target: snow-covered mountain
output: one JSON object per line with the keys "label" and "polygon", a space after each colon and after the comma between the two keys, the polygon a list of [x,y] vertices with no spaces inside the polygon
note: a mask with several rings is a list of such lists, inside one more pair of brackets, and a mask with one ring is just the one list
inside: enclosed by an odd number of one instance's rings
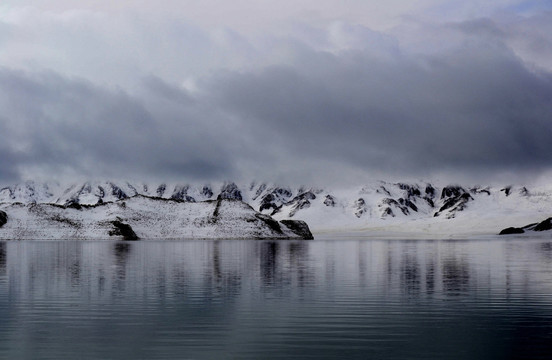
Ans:
{"label": "snow-covered mountain", "polygon": [[35,203],[24,204],[20,203],[4,204],[0,205],[0,239],[105,239],[113,236],[127,240],[136,240],[140,238],[159,239],[205,238],[214,239],[311,239],[312,235],[303,221],[290,220],[278,222],[267,215],[261,214],[242,201],[222,198],[201,202],[191,202],[148,197],[140,194],[127,199],[93,205],[80,205],[75,203],[65,206],[55,204]]}
{"label": "snow-covered mountain", "polygon": [[336,189],[303,186],[295,187],[263,183],[237,184],[231,182],[208,184],[161,183],[156,184],[104,181],[75,184],[65,186],[57,183],[44,183],[26,182],[0,189],[0,203],[11,204],[19,202],[24,204],[37,203],[48,203],[65,206],[77,205],[91,205],[124,200],[140,195],[153,198],[168,199],[191,203],[217,199],[229,199],[242,200],[260,213],[272,216],[275,220],[296,219],[306,221],[314,233],[350,233],[366,235],[429,236],[444,236],[468,234],[495,234],[507,226],[522,226],[552,216],[552,188],[529,188],[522,186],[483,186],[438,185],[424,182],[414,183],[394,183],[378,181],[355,188]]}

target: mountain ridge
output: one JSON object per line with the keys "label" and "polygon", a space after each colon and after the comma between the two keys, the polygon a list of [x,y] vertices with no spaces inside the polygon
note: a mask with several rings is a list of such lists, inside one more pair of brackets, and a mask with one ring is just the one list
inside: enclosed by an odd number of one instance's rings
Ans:
{"label": "mountain ridge", "polygon": [[306,221],[314,232],[367,231],[386,227],[420,231],[424,228],[442,233],[465,233],[472,222],[474,232],[479,229],[481,233],[495,233],[508,226],[518,226],[552,216],[552,189],[545,187],[529,189],[525,186],[469,186],[454,184],[439,186],[429,182],[396,182],[374,181],[362,186],[341,189],[301,186],[296,187],[260,182],[251,182],[247,184],[238,184],[230,181],[215,183],[138,183],[107,181],[88,181],[65,186],[58,183],[45,183],[29,181],[0,189],[0,204],[21,203],[50,203],[63,206],[91,205],[124,200],[139,195],[155,198],[193,203],[213,200],[218,198],[240,200],[250,205],[255,211],[272,217],[277,220],[298,219]]}

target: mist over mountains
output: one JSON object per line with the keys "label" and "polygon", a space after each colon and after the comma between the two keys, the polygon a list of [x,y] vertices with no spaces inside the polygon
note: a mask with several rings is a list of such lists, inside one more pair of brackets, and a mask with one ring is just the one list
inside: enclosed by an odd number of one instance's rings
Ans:
{"label": "mist over mountains", "polygon": [[521,183],[551,174],[552,132],[552,7],[547,2],[514,0],[486,2],[433,0],[418,2],[396,1],[386,4],[356,0],[348,2],[346,8],[336,1],[280,1],[277,5],[246,0],[239,4],[220,1],[180,4],[167,0],[161,0],[152,5],[132,2],[3,0],[0,15],[0,160],[0,183],[42,178],[179,179],[202,182],[230,179],[244,184],[256,177],[277,183],[338,184],[371,176],[378,179],[441,178],[463,183],[499,181]]}

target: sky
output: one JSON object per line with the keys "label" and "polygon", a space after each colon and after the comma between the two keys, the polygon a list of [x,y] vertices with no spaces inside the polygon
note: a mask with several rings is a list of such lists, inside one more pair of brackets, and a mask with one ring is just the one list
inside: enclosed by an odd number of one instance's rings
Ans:
{"label": "sky", "polygon": [[473,182],[524,182],[551,178],[552,162],[552,2],[511,0],[392,0],[388,1],[354,0],[240,0],[234,1],[118,0],[3,0],[0,4],[0,184],[32,179],[106,178],[181,181],[267,181],[283,183],[351,184],[373,179],[454,179]]}

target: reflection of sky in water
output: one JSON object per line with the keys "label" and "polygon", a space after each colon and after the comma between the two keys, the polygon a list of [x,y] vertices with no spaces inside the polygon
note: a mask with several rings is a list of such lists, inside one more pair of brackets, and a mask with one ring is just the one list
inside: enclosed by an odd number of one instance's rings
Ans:
{"label": "reflection of sky in water", "polygon": [[552,353],[552,241],[537,240],[440,241],[346,241],[285,242],[253,241],[124,242],[0,242],[0,357],[75,358],[75,353],[84,358],[217,358],[234,356],[238,358],[281,358],[311,355],[315,358],[349,357],[422,358],[434,357],[484,359],[522,355],[529,358]]}

